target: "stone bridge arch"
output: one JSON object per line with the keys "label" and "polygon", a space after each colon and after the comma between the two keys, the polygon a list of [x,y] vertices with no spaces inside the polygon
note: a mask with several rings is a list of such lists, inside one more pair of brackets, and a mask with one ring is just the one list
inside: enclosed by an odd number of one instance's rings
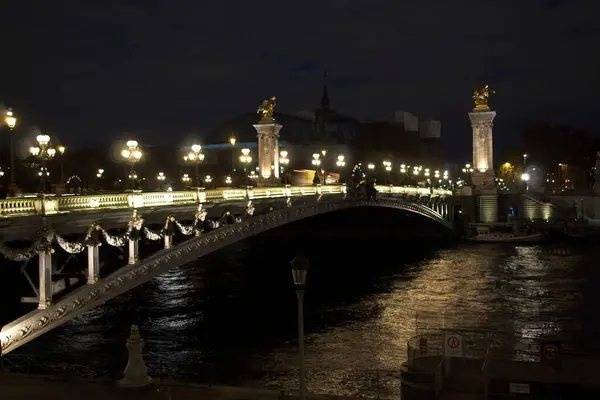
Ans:
{"label": "stone bridge arch", "polygon": [[289,206],[245,219],[233,224],[224,226],[205,235],[194,237],[174,247],[161,250],[136,264],[124,266],[105,278],[95,283],[82,286],[44,310],[36,310],[5,326],[0,333],[2,354],[6,354],[89,310],[94,308],[119,295],[126,292],[171,269],[184,265],[201,257],[250,237],[275,228],[307,218],[335,211],[360,207],[381,207],[411,212],[436,222],[448,229],[452,230],[452,224],[449,219],[449,213],[442,214],[425,205],[405,199],[397,198],[381,198],[377,202],[355,201],[346,200],[340,197],[330,201],[319,201],[313,204],[293,206]]}

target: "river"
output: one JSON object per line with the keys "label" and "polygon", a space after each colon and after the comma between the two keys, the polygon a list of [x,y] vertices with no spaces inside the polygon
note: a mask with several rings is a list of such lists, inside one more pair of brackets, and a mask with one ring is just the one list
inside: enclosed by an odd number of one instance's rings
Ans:
{"label": "river", "polygon": [[383,378],[388,372],[397,372],[406,355],[407,340],[415,335],[416,313],[458,312],[465,316],[473,327],[489,327],[527,337],[557,336],[569,339],[588,352],[597,350],[594,342],[600,331],[596,311],[600,303],[596,288],[600,282],[600,247],[577,248],[568,256],[553,255],[541,247],[522,247],[511,245],[471,245],[454,243],[436,235],[442,229],[417,217],[372,209],[341,212],[297,223],[245,241],[159,276],[141,287],[87,313],[17,350],[14,358],[30,355],[49,372],[118,378],[126,363],[125,341],[131,324],[136,323],[147,343],[146,359],[152,373],[186,380],[293,390],[297,384],[296,298],[291,283],[290,261],[298,250],[304,250],[311,264],[306,295],[306,366],[310,392],[373,395],[378,374],[384,395],[395,396],[399,387],[395,378]]}

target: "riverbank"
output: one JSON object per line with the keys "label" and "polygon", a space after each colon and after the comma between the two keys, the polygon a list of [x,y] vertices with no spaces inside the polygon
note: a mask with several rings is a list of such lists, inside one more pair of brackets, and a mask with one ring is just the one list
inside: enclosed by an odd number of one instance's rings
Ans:
{"label": "riverbank", "polygon": [[[158,379],[146,387],[137,389],[128,389],[118,387],[115,382],[100,379],[92,381],[65,379],[58,377],[12,374],[2,374],[0,378],[0,400],[28,400],[37,398],[47,400],[79,400],[83,398],[87,400],[167,400],[196,400],[201,398],[205,400],[248,400],[261,399],[268,400],[293,399],[298,397],[295,393],[286,393],[284,397],[277,391],[243,387],[213,386],[184,383],[170,380]],[[319,400],[348,400],[357,398],[329,395],[308,394],[310,399]]]}

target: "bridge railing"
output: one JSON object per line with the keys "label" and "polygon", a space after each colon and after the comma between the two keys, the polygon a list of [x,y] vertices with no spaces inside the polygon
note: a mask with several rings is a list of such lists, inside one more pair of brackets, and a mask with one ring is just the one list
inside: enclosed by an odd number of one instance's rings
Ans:
{"label": "bridge railing", "polygon": [[[207,190],[201,188],[196,190],[161,192],[148,192],[134,191],[127,193],[80,195],[41,195],[29,197],[0,200],[0,217],[15,217],[37,215],[50,215],[62,213],[103,210],[169,206],[189,205],[207,202],[211,202],[304,196],[308,195],[337,194],[346,193],[346,185],[293,186],[287,185],[279,187],[260,187],[230,188]],[[381,194],[400,194],[422,196],[447,196],[452,195],[451,191],[441,189],[379,185],[375,187]]]}

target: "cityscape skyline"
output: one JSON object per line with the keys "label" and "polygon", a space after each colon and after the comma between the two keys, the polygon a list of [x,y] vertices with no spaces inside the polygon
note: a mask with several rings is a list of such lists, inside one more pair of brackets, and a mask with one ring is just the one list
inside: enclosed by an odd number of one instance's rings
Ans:
{"label": "cityscape skyline", "polygon": [[[87,9],[76,3],[64,9],[43,5],[28,8],[26,2],[15,3],[13,22],[8,27],[14,49],[28,49],[17,58],[0,66],[0,100],[19,114],[22,128],[33,124],[73,145],[106,146],[129,131],[142,142],[166,146],[175,135],[183,138],[193,131],[206,136],[218,123],[255,109],[261,100],[275,94],[280,101],[278,110],[286,113],[318,106],[323,70],[329,70],[329,90],[334,110],[362,119],[392,119],[394,111],[401,110],[442,123],[442,136],[448,152],[462,158],[470,153],[470,126],[467,113],[472,109],[471,90],[487,83],[498,91],[489,104],[498,112],[495,129],[499,149],[516,140],[525,124],[540,122],[566,124],[595,133],[593,117],[598,110],[592,85],[598,79],[594,71],[600,56],[587,50],[598,38],[598,22],[592,19],[594,4],[588,4],[585,13],[579,10],[586,2],[545,1],[536,4],[486,5],[477,2],[459,11],[433,0],[428,7],[387,4],[365,7],[358,1],[305,2],[302,7],[267,2],[261,7],[239,3],[231,14],[218,4],[199,6],[190,2],[176,9],[159,2],[149,5],[130,2]],[[509,17],[512,31],[502,28]],[[268,27],[255,22],[268,17]],[[485,23],[477,24],[479,15],[486,15]],[[304,24],[309,17],[314,23]]]}

